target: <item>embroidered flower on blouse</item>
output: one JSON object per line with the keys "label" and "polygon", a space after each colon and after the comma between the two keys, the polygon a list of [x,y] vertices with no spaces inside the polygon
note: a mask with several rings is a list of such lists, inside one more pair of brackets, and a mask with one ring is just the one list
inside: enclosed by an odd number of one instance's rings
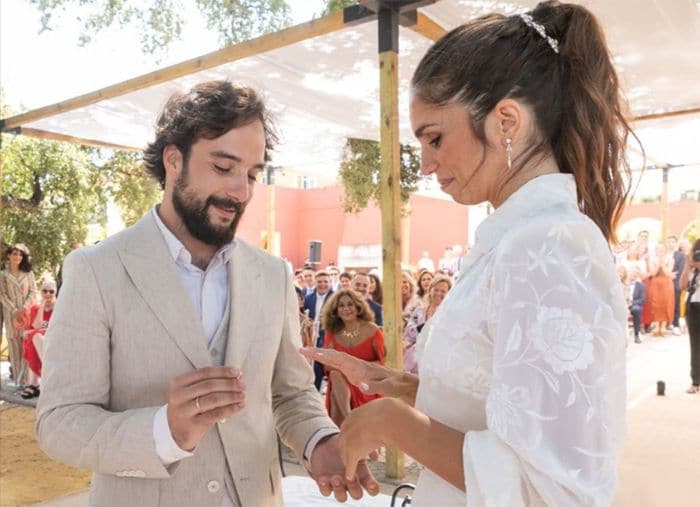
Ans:
{"label": "embroidered flower on blouse", "polygon": [[519,386],[511,387],[501,384],[494,387],[489,394],[487,403],[488,407],[487,411],[488,427],[500,435],[508,435],[508,429],[519,429],[523,427],[522,412],[526,407],[531,406],[531,398],[529,389],[525,386]]}
{"label": "embroidered flower on blouse", "polygon": [[529,328],[528,335],[536,349],[542,353],[544,359],[552,368],[555,373],[572,372],[576,370],[585,370],[593,361],[593,337],[588,327],[582,320],[579,315],[575,314],[569,309],[564,309],[553,307],[541,307],[538,311],[537,319]]}

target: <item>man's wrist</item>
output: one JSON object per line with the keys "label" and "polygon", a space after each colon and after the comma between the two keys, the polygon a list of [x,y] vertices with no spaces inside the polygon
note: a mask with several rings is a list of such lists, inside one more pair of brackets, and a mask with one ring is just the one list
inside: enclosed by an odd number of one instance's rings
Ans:
{"label": "man's wrist", "polygon": [[336,428],[329,427],[327,428],[322,428],[316,431],[309,440],[306,445],[303,452],[303,459],[305,468],[310,472],[311,460],[314,452],[317,446],[332,436],[338,434],[339,430]]}

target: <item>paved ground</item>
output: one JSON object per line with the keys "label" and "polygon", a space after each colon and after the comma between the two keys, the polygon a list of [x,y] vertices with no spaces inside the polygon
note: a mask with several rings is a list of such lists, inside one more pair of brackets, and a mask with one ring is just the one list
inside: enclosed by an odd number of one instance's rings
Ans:
{"label": "paved ground", "polygon": [[[642,344],[630,343],[628,350],[628,436],[620,467],[621,482],[614,507],[695,507],[700,505],[698,474],[700,467],[700,395],[689,395],[684,393],[689,384],[689,351],[687,335],[658,338],[647,336]],[[86,493],[71,496],[36,505],[44,507],[77,507],[86,505]],[[385,478],[383,462],[373,463],[373,471],[382,484],[382,491],[389,494],[397,481]],[[303,475],[304,471],[291,454],[284,452],[285,472],[290,475]],[[420,466],[407,459],[407,480],[414,483]],[[13,391],[2,388],[0,398],[14,402],[20,400]],[[666,384],[666,396],[656,396],[656,382],[662,379]]]}

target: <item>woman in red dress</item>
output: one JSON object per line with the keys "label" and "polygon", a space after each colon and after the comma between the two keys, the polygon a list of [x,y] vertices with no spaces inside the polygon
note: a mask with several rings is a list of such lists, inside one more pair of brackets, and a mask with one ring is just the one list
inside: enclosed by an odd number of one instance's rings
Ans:
{"label": "woman in red dress", "polygon": [[[365,300],[352,290],[342,289],[333,295],[325,305],[322,317],[322,323],[325,331],[324,348],[332,348],[349,354],[362,360],[384,364],[385,350],[382,331],[374,324],[374,314]],[[326,407],[332,420],[340,426],[352,409],[380,397],[379,395],[369,395],[364,393],[357,387],[349,383],[339,370],[327,370],[328,380],[326,392]]]}
{"label": "woman in red dress", "polygon": [[21,394],[21,398],[28,399],[36,397],[40,395],[39,383],[42,371],[43,340],[53,311],[56,299],[56,282],[48,280],[41,285],[41,303],[32,306],[18,319],[17,327],[23,331],[23,356],[28,365],[27,380],[27,386]]}

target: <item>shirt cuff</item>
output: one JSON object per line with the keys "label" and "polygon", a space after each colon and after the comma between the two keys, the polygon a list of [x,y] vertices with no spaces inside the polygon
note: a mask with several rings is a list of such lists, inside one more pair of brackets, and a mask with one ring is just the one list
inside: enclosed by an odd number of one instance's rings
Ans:
{"label": "shirt cuff", "polygon": [[310,472],[310,460],[312,455],[315,448],[321,440],[327,437],[340,433],[337,428],[329,428],[321,428],[316,431],[311,437],[308,441],[304,449],[303,457],[304,461],[304,465],[308,472]]}
{"label": "shirt cuff", "polygon": [[170,430],[167,418],[167,410],[168,404],[161,406],[154,416],[153,431],[156,451],[162,462],[165,467],[170,465],[185,458],[193,456],[193,453],[184,450],[180,448],[173,438]]}

